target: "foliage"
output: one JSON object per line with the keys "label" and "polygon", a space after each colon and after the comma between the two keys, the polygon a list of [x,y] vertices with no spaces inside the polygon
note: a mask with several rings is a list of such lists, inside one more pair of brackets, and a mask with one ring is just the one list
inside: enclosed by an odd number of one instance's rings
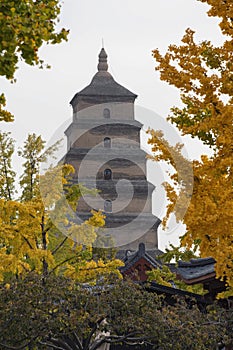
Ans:
{"label": "foliage", "polygon": [[0,121],[11,122],[14,120],[14,116],[8,111],[4,109],[6,105],[6,99],[3,93],[0,96]]}
{"label": "foliage", "polygon": [[11,160],[14,150],[14,140],[10,137],[10,133],[0,133],[0,197],[9,200],[13,199],[14,195],[14,184],[16,173],[13,171],[12,166],[12,158]]}
{"label": "foliage", "polygon": [[[19,59],[30,65],[39,65],[42,69],[44,62],[39,58],[38,51],[43,43],[56,44],[64,40],[67,40],[68,31],[63,28],[58,32],[56,32],[56,26],[59,19],[60,10],[61,8],[59,0],[44,0],[36,1],[32,0],[22,1],[14,0],[8,1],[2,0],[0,3],[0,25],[1,29],[0,36],[0,76],[6,77],[6,79],[13,81],[16,69],[17,71]],[[3,109],[6,102],[3,93],[0,97],[0,120],[10,121],[14,120],[12,114]]]}
{"label": "foliage", "polygon": [[201,314],[195,305],[187,305],[183,299],[177,300],[177,305],[171,306],[164,303],[163,298],[146,291],[139,286],[125,281],[109,285],[99,285],[93,288],[85,287],[62,277],[50,276],[44,280],[35,275],[31,275],[25,280],[12,281],[11,285],[0,285],[0,312],[2,316],[0,320],[0,344],[3,349],[24,349],[28,347],[44,350],[50,348],[64,350],[72,349],[81,350],[95,350],[103,344],[110,343],[117,343],[134,345],[139,344],[149,345],[156,349],[193,350],[215,349],[217,342],[228,341],[232,334],[230,328],[232,324],[232,312],[218,309],[213,306],[210,313]]}
{"label": "foliage", "polygon": [[32,200],[34,197],[39,195],[39,172],[41,163],[42,163],[58,149],[59,145],[59,141],[50,147],[45,151],[45,141],[42,140],[41,136],[37,136],[37,135],[33,133],[28,135],[27,139],[24,144],[24,147],[18,151],[18,155],[24,158],[25,162],[23,165],[24,171],[22,175],[19,183],[22,190],[21,200],[24,201]]}
{"label": "foliage", "polygon": [[148,277],[148,281],[155,281],[156,283],[170,287],[174,287],[183,290],[193,293],[199,294],[201,295],[205,294],[205,290],[203,288],[202,284],[188,285],[181,280],[177,278],[176,274],[172,272],[171,271],[168,266],[164,265],[163,265],[162,269],[151,269],[153,270],[147,272]]}
{"label": "foliage", "polygon": [[182,220],[190,201],[193,191],[193,170],[189,160],[188,160],[183,156],[182,152],[183,144],[170,145],[168,141],[164,137],[162,131],[157,131],[149,129],[148,132],[151,137],[147,142],[152,145],[152,149],[153,155],[149,157],[151,159],[155,161],[164,161],[168,163],[173,170],[168,174],[170,177],[171,183],[167,182],[163,184],[165,188],[169,202],[167,206],[167,214],[162,222],[163,226],[166,227],[169,216],[175,211],[177,221]]}
{"label": "foliage", "polygon": [[[94,283],[97,278],[114,274],[120,278],[118,267],[122,265],[121,261],[107,259],[103,260],[97,256],[96,261],[92,261],[92,244],[96,240],[98,228],[104,225],[104,215],[100,212],[92,211],[90,218],[80,225],[77,221],[76,214],[77,202],[81,195],[80,186],[70,184],[70,176],[74,170],[71,166],[67,164],[51,168],[43,175],[39,176],[39,164],[49,156],[56,146],[50,148],[45,152],[43,139],[33,134],[28,136],[23,149],[18,153],[25,158],[24,169],[20,182],[23,189],[21,200],[15,200],[2,197],[0,201],[0,222],[1,226],[0,239],[0,257],[1,261],[0,274],[0,280],[10,280],[13,275],[24,276],[33,271],[42,274],[44,277],[54,272],[66,275],[80,281]],[[3,191],[9,182],[6,176],[1,183],[0,191]],[[5,158],[7,164],[11,164],[12,152],[7,152]],[[7,141],[9,135],[5,133],[5,144],[13,143],[10,137]],[[82,190],[94,194],[90,190],[82,188]]]}
{"label": "foliage", "polygon": [[175,261],[174,265],[177,265],[178,261],[189,261],[192,259],[198,258],[198,254],[197,256],[195,250],[187,249],[182,248],[184,247],[176,247],[170,243],[170,247],[165,249],[165,253],[160,256],[160,259],[163,263],[162,269],[157,268],[147,272],[148,277],[148,281],[155,281],[156,283],[170,287],[174,287],[183,290],[193,293],[203,295],[207,292],[203,289],[203,285],[201,284],[188,285],[179,278],[176,273],[173,273],[170,268],[166,263],[171,263],[171,261]]}
{"label": "foliage", "polygon": [[173,246],[175,245],[170,244],[169,248],[167,248],[165,249],[165,253],[160,257],[163,262],[165,262],[169,263],[173,260],[175,260],[176,264],[179,260],[186,261],[190,261],[190,259],[194,259],[199,257],[199,255],[197,255],[196,249],[190,250],[192,249],[186,249],[179,247]]}
{"label": "foliage", "polygon": [[233,226],[233,173],[232,162],[233,140],[233,82],[232,78],[233,56],[233,37],[232,20],[233,6],[231,0],[199,0],[210,5],[208,16],[220,17],[220,28],[222,32],[224,41],[220,47],[214,47],[210,41],[195,43],[194,31],[187,29],[180,46],[170,45],[167,52],[163,55],[157,50],[152,51],[157,63],[156,70],[160,71],[160,78],[179,89],[181,93],[182,108],[175,107],[171,109],[172,114],[168,118],[183,134],[199,138],[205,145],[209,145],[212,149],[212,156],[203,155],[200,161],[192,161],[194,177],[193,182],[193,193],[189,206],[191,181],[189,177],[182,181],[182,177],[173,156],[181,160],[181,169],[185,169],[186,160],[182,158],[182,149],[180,145],[164,147],[166,141],[161,133],[151,131],[151,143],[156,153],[155,159],[161,159],[170,163],[173,167],[175,172],[171,176],[172,183],[166,184],[167,196],[170,202],[168,208],[167,215],[174,212],[178,221],[182,220],[186,227],[186,234],[182,237],[181,244],[189,249],[194,245],[198,247],[202,257],[212,256],[217,261],[216,268],[216,276],[227,280],[229,288],[228,294],[233,294],[233,252],[232,248]]}

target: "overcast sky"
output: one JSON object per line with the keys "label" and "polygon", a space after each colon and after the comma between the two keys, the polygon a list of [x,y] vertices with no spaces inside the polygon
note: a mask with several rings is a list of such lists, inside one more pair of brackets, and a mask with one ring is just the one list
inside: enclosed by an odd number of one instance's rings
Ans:
{"label": "overcast sky", "polygon": [[[107,0],[94,1],[90,0],[64,0],[59,26],[70,29],[69,42],[54,46],[45,45],[40,52],[42,57],[53,67],[49,70],[40,70],[35,67],[29,67],[22,63],[16,75],[17,83],[12,85],[1,77],[1,90],[6,94],[9,110],[14,113],[16,121],[11,126],[1,123],[1,130],[12,130],[13,136],[20,142],[25,139],[28,133],[34,132],[42,135],[45,140],[49,140],[57,129],[71,117],[71,108],[69,102],[75,93],[87,85],[96,71],[97,59],[104,37],[104,45],[108,55],[109,69],[116,81],[138,95],[136,104],[146,108],[165,119],[171,106],[179,104],[179,92],[172,87],[159,80],[159,74],[154,71],[155,63],[151,54],[152,49],[158,48],[164,53],[169,44],[179,44],[187,26],[194,29],[198,40],[211,40],[215,44],[220,43],[221,38],[216,19],[210,18],[206,15],[207,6],[196,0],[147,0],[143,2],[138,0],[124,0],[119,1]],[[164,248],[168,242],[177,242],[178,229],[160,235],[160,248]],[[187,142],[187,150],[192,157],[203,151],[200,145]],[[156,117],[142,122],[156,129]],[[150,170],[149,175],[150,179],[156,181],[154,174]],[[157,202],[154,195],[154,208]],[[154,209],[155,213],[159,216],[159,212]]]}

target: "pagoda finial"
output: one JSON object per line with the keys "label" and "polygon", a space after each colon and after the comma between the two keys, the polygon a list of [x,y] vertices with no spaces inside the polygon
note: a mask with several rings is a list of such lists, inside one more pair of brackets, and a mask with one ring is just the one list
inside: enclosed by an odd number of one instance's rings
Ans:
{"label": "pagoda finial", "polygon": [[99,56],[98,71],[107,71],[108,69],[107,59],[107,55],[105,50],[103,46],[100,52]]}

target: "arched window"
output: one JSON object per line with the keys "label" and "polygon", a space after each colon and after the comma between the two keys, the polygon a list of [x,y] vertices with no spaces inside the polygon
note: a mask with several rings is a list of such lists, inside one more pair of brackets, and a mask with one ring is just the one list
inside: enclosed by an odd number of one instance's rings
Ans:
{"label": "arched window", "polygon": [[105,169],[104,172],[104,180],[108,180],[112,179],[112,173],[111,169]]}
{"label": "arched window", "polygon": [[112,204],[111,200],[105,200],[104,205],[104,211],[110,213],[112,212]]}
{"label": "arched window", "polygon": [[107,138],[104,138],[104,148],[111,148],[111,139],[109,137],[105,137]]}
{"label": "arched window", "polygon": [[106,118],[110,118],[110,110],[107,108],[106,107],[103,111],[103,117]]}

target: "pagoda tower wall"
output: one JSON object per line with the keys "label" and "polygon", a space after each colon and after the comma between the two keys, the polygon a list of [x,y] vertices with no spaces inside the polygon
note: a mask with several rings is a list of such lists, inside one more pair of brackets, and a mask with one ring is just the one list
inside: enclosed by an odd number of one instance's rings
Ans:
{"label": "pagoda tower wall", "polygon": [[152,193],[155,187],[147,181],[146,166],[146,153],[140,149],[140,132],[142,124],[134,119],[134,102],[137,96],[116,82],[108,71],[106,51],[102,48],[99,57],[98,71],[88,86],[76,94],[71,101],[73,109],[73,121],[65,132],[67,139],[67,153],[64,161],[73,165],[75,172],[73,179],[74,183],[83,183],[86,187],[98,189],[99,193],[97,197],[85,195],[81,198],[77,207],[77,213],[80,220],[85,221],[90,215],[92,209],[102,209],[106,216],[105,234],[114,236],[116,243],[120,250],[136,250],[139,243],[144,243],[147,250],[158,251],[157,228],[161,221],[152,214]]}

